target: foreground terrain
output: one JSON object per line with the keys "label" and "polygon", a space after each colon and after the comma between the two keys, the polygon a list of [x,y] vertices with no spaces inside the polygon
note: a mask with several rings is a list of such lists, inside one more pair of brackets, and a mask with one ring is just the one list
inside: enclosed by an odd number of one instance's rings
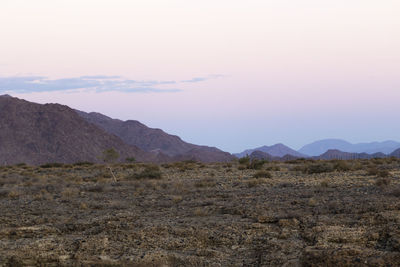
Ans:
{"label": "foreground terrain", "polygon": [[183,162],[163,165],[123,164],[111,166],[117,180],[113,179],[107,166],[84,163],[72,165],[51,164],[35,167],[23,165],[0,167],[0,266],[36,265],[55,266],[222,266],[364,266],[397,266],[400,260],[400,159],[377,159],[373,160],[316,162],[299,160],[283,163],[252,163],[245,160],[226,164],[204,164],[193,162]]}

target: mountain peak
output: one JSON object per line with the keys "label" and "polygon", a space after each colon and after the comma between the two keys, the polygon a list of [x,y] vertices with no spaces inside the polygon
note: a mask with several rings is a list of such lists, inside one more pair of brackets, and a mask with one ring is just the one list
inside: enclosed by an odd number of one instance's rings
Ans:
{"label": "mountain peak", "polygon": [[0,97],[5,98],[13,98],[13,97],[7,94],[3,94],[5,95],[0,95]]}
{"label": "mountain peak", "polygon": [[297,157],[306,157],[305,155],[300,153],[281,143],[278,143],[271,146],[264,146],[252,149],[249,149],[244,151],[240,153],[234,154],[236,156],[240,158],[251,154],[256,151],[260,151],[268,154],[274,157],[282,157],[286,155],[289,155]]}

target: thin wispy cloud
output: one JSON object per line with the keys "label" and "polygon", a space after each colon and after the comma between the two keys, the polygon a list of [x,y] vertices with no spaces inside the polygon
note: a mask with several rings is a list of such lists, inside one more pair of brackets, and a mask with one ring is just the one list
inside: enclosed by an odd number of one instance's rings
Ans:
{"label": "thin wispy cloud", "polygon": [[178,82],[171,80],[162,81],[154,80],[139,80],[125,79],[120,76],[95,75],[91,76],[82,76],[74,78],[52,79],[42,76],[26,76],[0,77],[0,93],[23,93],[46,92],[63,91],[86,90],[93,90],[96,92],[102,92],[115,91],[133,93],[169,93],[182,91],[182,89],[176,88],[162,88],[166,85],[171,85],[188,82],[198,82],[205,81],[212,78],[212,76],[208,76],[203,78],[191,78],[193,79]]}
{"label": "thin wispy cloud", "polygon": [[208,80],[220,78],[224,77],[224,75],[209,75],[205,77],[195,77],[191,79],[187,80],[183,80],[180,82],[185,83],[194,83],[203,82]]}
{"label": "thin wispy cloud", "polygon": [[118,79],[122,77],[120,76],[115,76],[99,75],[94,75],[92,76],[82,76],[79,78],[86,79]]}

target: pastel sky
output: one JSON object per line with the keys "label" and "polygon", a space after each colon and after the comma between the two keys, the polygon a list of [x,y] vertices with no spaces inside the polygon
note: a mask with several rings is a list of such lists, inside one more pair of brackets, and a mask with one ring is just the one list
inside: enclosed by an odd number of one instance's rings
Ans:
{"label": "pastel sky", "polygon": [[114,118],[139,120],[149,126],[162,129],[192,143],[216,146],[231,153],[249,148],[282,142],[296,149],[309,142],[325,138],[342,138],[352,142],[379,141],[389,139],[400,140],[400,0],[205,0],[199,1],[187,0],[0,0],[0,95],[5,93],[39,103],[58,102],[85,111],[97,111]]}

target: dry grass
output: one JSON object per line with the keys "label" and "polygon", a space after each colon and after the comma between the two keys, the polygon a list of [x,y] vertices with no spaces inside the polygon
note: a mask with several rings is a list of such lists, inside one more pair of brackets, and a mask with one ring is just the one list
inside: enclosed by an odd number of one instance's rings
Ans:
{"label": "dry grass", "polygon": [[[159,166],[136,163],[114,165],[113,170],[118,178],[118,182],[114,182],[105,166],[88,163],[39,167],[23,165],[0,167],[0,266],[50,266],[258,266],[357,266],[366,262],[370,266],[398,265],[400,261],[400,201],[400,165],[398,159],[378,159],[380,160],[328,161],[296,160],[284,163],[276,162],[251,164],[251,162],[216,164],[203,164],[195,162],[180,162]],[[381,175],[385,170],[389,175]]]}

